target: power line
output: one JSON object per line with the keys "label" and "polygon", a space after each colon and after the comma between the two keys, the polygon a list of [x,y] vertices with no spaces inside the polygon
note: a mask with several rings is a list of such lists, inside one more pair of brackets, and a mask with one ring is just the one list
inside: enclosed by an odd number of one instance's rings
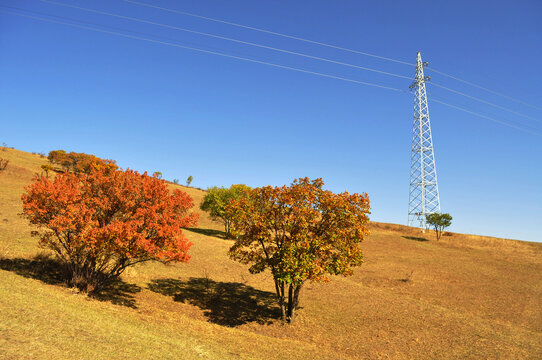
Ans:
{"label": "power line", "polygon": [[172,9],[158,6],[137,1],[127,0],[123,0],[123,1],[145,7],[152,8],[202,19],[225,24],[269,34],[314,44],[327,47],[349,52],[363,55],[385,60],[403,64],[413,66],[415,66],[415,64],[369,53],[342,47],[330,44],[307,39],[282,33],[272,31],[223,20],[199,15],[179,10]]}
{"label": "power line", "polygon": [[[64,7],[72,8],[80,10],[129,20],[158,26],[215,38],[271,50],[313,59],[365,70],[401,78],[410,79],[410,77],[365,67],[311,55],[282,49],[251,42],[226,37],[214,34],[197,31],[147,20],[103,11],[99,10],[82,7],[50,0],[38,0],[42,2]],[[438,84],[432,83],[433,85],[443,89],[495,107],[535,121],[542,122],[537,119],[493,103],[464,93]]]}
{"label": "power line", "polygon": [[[184,11],[163,7],[132,0],[122,0],[125,2],[137,5],[161,10],[206,20],[225,24],[260,32],[265,33],[318,45],[367,56],[380,59],[412,66],[415,66],[415,64],[391,58],[339,46],[327,43],[321,42],[264,29],[223,20],[200,15]],[[474,83],[446,73],[442,71],[429,67],[427,69],[455,80],[483,90],[488,92],[508,99],[521,104],[537,109],[542,110],[542,108],[537,106],[490,89]]]}
{"label": "power line", "polygon": [[[0,7],[23,11],[29,13],[66,20],[83,24],[87,24],[100,27],[116,30],[123,32],[130,32],[130,33],[142,35],[170,41],[179,41],[176,39],[169,38],[162,36],[157,36],[149,33],[145,33],[112,26],[107,26],[95,23],[77,19],[55,15],[50,14],[31,10],[8,6],[0,5]],[[231,53],[239,55],[248,55],[238,51],[232,50]],[[209,46],[206,48],[214,50],[222,51],[223,49],[218,48],[211,46]],[[189,41],[184,41],[183,44],[194,45],[199,45]],[[11,14],[17,15],[15,12]]]}
{"label": "power line", "polygon": [[[202,49],[183,45],[166,41],[158,40],[132,35],[80,25],[35,16],[16,13],[3,10],[0,10],[5,13],[52,23],[60,24],[73,27],[104,33],[110,34],[123,37],[171,46],[219,56],[265,65],[314,75],[364,85],[390,90],[403,93],[407,92],[404,90],[395,88],[373,83],[357,80],[342,77],[288,66],[252,59],[228,54],[219,52]],[[28,11],[23,9],[0,5],[0,6],[24,11]],[[63,18],[72,21],[78,22],[79,20],[67,18]],[[106,27],[102,25],[94,24],[92,25]],[[53,15],[47,15],[51,16],[57,17]],[[91,24],[93,23],[85,22]]]}
{"label": "power line", "polygon": [[503,97],[515,102],[540,110],[542,110],[542,108],[535,105],[530,104],[518,99],[509,96],[501,93],[476,84],[462,79],[448,74],[438,70],[428,67],[428,70],[430,70],[434,72],[450,78],[455,80],[469,85],[483,90],[493,94],[496,95]]}
{"label": "power line", "polygon": [[47,0],[39,0],[39,1],[65,7],[73,8],[84,11],[105,15],[158,26],[162,27],[186,32],[225,40],[266,49],[317,60],[364,70],[410,80],[411,77],[388,72],[352,64],[302,53],[287,50],[264,45],[223,36],[179,27],[128,16],[83,7]]}
{"label": "power line", "polygon": [[431,97],[430,100],[431,102],[435,102],[455,109],[461,111],[495,122],[500,124],[506,126],[525,132],[538,136],[542,136],[542,134],[537,132],[531,131],[521,127],[502,121],[482,114],[450,104],[447,103],[434,98],[435,97]]}
{"label": "power line", "polygon": [[[360,69],[406,79],[411,79],[411,77],[396,74],[343,62],[292,51],[281,49],[260,44],[222,36],[210,33],[202,32],[147,20],[108,12],[99,10],[72,5],[50,0],[39,0],[39,1],[56,5],[109,16],[154,25],[162,27],[201,35],[220,39],[257,47],[308,58],[336,64]],[[529,119],[540,122],[542,121],[502,106],[464,93],[435,83],[430,83],[443,89],[469,98]]]}
{"label": "power line", "polygon": [[491,102],[472,96],[456,90],[443,86],[433,82],[429,83],[432,85],[457,94],[474,100],[495,107],[523,117],[529,119],[542,123],[542,121],[538,119],[532,117],[515,111],[510,109]]}
{"label": "power line", "polygon": [[[361,81],[343,77],[287,66],[243,57],[231,55],[224,53],[197,48],[161,40],[157,40],[144,37],[126,34],[114,31],[106,30],[88,26],[74,24],[56,20],[13,12],[0,9],[0,12],[18,16],[82,29],[119,36],[122,37],[170,46],[225,57],[274,67],[338,80],[386,89],[406,94],[408,93],[404,90],[378,84]],[[525,129],[503,121],[499,120],[453,105],[444,102],[433,98],[431,101],[486,119],[490,120],[503,125],[538,136],[542,136],[542,134]],[[105,26],[89,22],[85,22],[75,19],[46,14],[40,13],[43,15],[64,19],[76,22],[80,22],[98,26],[112,28],[112,27]],[[29,12],[38,13],[24,9],[0,5],[0,7],[14,9]],[[151,36],[140,32],[128,31],[130,32]]]}

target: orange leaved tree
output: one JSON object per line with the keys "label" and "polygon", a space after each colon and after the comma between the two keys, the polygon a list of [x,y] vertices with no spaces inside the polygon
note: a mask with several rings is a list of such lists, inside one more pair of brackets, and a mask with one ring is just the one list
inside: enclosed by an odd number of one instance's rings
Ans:
{"label": "orange leaved tree", "polygon": [[49,152],[48,158],[51,163],[59,165],[66,171],[71,171],[76,173],[81,172],[89,173],[92,168],[100,168],[104,167],[110,170],[114,170],[118,169],[115,160],[103,159],[90,154],[72,152],[68,153],[64,150],[55,150]]}
{"label": "orange leaved tree", "polygon": [[170,192],[164,181],[130,170],[116,170],[106,167],[93,167],[87,172],[74,173],[68,172],[60,174],[53,180],[37,176],[22,196],[23,214],[31,223],[39,226],[39,230],[32,233],[40,237],[40,245],[56,252],[64,265],[69,285],[86,292],[98,292],[111,281],[116,279],[128,267],[144,261],[157,260],[164,262],[176,261],[187,262],[189,258],[188,251],[191,245],[180,230],[184,227],[193,226],[197,221],[197,214],[188,212],[194,204],[190,196],[178,190]]}
{"label": "orange leaved tree", "polygon": [[258,273],[269,268],[273,276],[278,300],[282,313],[282,320],[290,323],[294,321],[302,287],[307,280],[316,281],[329,281],[328,274],[352,275],[353,267],[362,265],[363,256],[359,244],[368,232],[366,227],[370,206],[367,194],[351,194],[347,192],[336,194],[324,189],[322,179],[311,180],[307,178],[301,178],[294,181],[291,186],[275,187],[270,186],[249,190],[248,195],[233,201],[226,207],[232,222],[231,228],[236,241],[229,251],[231,258],[250,265],[249,272]]}

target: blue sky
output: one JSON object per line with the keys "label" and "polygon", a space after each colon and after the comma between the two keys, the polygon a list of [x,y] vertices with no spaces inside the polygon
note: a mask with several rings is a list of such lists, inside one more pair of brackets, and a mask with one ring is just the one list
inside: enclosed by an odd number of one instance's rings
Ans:
{"label": "blue sky", "polygon": [[[403,93],[102,33],[0,13],[0,141],[25,151],[47,152],[56,149],[90,153],[117,160],[121,167],[151,172],[160,171],[167,180],[194,177],[193,185],[199,187],[244,183],[253,186],[285,184],[300,176],[321,177],[332,191],[368,192],[372,202],[372,220],[405,224],[407,220],[413,96],[407,89],[412,81],[188,33],[77,10],[35,0],[0,0],[0,10],[41,17],[53,15],[133,32],[142,36],[292,67],[403,89]],[[429,102],[442,210],[455,217],[450,230],[542,242],[542,135],[542,49],[541,1],[359,1],[139,0],[143,2],[274,31],[413,63],[420,50],[433,82],[505,107],[513,113],[428,85],[431,97],[528,130],[522,131],[435,103]],[[414,67],[169,12],[148,8],[118,0],[57,0],[65,3],[243,40],[413,77]],[[431,67],[539,107],[535,108],[478,89],[430,71]]]}

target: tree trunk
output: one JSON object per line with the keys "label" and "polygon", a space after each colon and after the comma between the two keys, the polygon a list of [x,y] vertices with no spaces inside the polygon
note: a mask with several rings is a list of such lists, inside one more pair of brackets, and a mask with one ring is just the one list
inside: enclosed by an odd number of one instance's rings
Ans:
{"label": "tree trunk", "polygon": [[303,284],[299,285],[290,284],[288,294],[288,303],[287,322],[291,324],[295,321],[296,315],[296,311],[299,304],[299,295]]}
{"label": "tree trunk", "polygon": [[294,291],[293,302],[294,300],[294,310],[296,310],[299,305],[299,297],[303,284],[301,284],[297,286]]}
{"label": "tree trunk", "polygon": [[287,322],[287,313],[284,298],[284,283],[281,281],[275,279],[275,285],[277,297],[281,311],[282,318],[283,322]]}
{"label": "tree trunk", "polygon": [[227,220],[224,220],[225,231],[226,235],[225,235],[227,239],[233,239],[233,236],[231,232],[232,230],[231,221]]}
{"label": "tree trunk", "polygon": [[288,289],[287,300],[286,298],[285,283],[279,280],[275,280],[275,286],[278,300],[281,311],[282,321],[290,324],[294,322],[296,315],[296,311],[298,307],[299,303],[299,297],[303,284],[298,285],[292,284],[288,284]]}
{"label": "tree trunk", "polygon": [[294,285],[290,283],[288,291],[288,314],[287,312],[288,323],[293,323],[295,316],[295,310],[293,298],[294,296]]}

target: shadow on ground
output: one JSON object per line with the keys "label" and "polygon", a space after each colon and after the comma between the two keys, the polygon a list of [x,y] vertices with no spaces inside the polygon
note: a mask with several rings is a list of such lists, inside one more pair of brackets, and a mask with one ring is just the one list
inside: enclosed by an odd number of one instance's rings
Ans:
{"label": "shadow on ground", "polygon": [[280,311],[276,303],[276,297],[274,293],[259,290],[241,283],[225,282],[217,282],[207,278],[191,278],[187,281],[172,279],[156,279],[147,285],[150,290],[164,295],[173,296],[175,301],[184,302],[194,305],[203,310],[209,321],[223,326],[234,327],[250,322],[256,322],[260,324],[269,324],[275,319],[280,318]]}
{"label": "shadow on ground", "polygon": [[403,238],[416,241],[424,242],[429,241],[428,239],[420,237],[406,236],[402,236]]}
{"label": "shadow on ground", "polygon": [[[47,284],[66,286],[67,281],[63,266],[58,260],[48,256],[37,256],[33,259],[15,258],[0,258],[0,269],[13,272],[21,276],[39,280]],[[105,287],[100,293],[88,295],[100,301],[108,301],[114,304],[119,305],[136,308],[134,296],[132,295],[142,290],[139,286],[133,284],[129,284],[120,280],[118,280]]]}
{"label": "shadow on ground", "polygon": [[185,228],[185,230],[208,236],[217,237],[217,238],[226,239],[226,234],[224,231],[212,229],[194,228]]}
{"label": "shadow on ground", "polygon": [[107,301],[112,303],[116,305],[120,305],[132,308],[137,308],[135,299],[134,295],[142,290],[141,287],[134,284],[127,283],[121,280],[116,280],[116,281],[106,286],[103,290],[96,294],[92,294],[91,296],[96,299],[102,301]]}
{"label": "shadow on ground", "polygon": [[54,259],[46,257],[37,257],[33,260],[21,258],[0,258],[0,269],[14,272],[19,275],[27,278],[31,278],[39,280],[47,284],[65,284],[65,276],[62,270],[60,263]]}

